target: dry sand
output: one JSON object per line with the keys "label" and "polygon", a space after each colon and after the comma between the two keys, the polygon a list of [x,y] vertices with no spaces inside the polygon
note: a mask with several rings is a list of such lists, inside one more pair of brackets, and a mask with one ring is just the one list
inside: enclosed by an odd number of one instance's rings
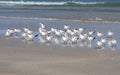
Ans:
{"label": "dry sand", "polygon": [[24,41],[24,42],[18,39],[13,38],[9,39],[5,39],[5,37],[1,36],[0,39],[0,75],[119,75],[120,73],[120,55],[117,50],[115,51],[107,49],[103,50],[97,50],[93,48],[88,48],[74,47],[76,48],[68,47],[54,46],[50,46],[43,44],[34,44],[36,43],[29,44],[28,42]]}

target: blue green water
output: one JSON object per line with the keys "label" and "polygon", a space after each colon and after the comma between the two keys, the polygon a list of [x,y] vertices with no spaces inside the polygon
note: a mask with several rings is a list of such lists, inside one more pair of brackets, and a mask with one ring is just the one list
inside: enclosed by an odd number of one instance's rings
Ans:
{"label": "blue green water", "polygon": [[[34,1],[41,2],[43,1],[44,2],[61,2],[72,1],[85,2],[120,2],[120,0],[3,0],[4,1],[33,1],[36,2]],[[2,0],[1,0],[1,1],[2,1]]]}
{"label": "blue green water", "polygon": [[96,21],[94,20],[101,21],[105,21],[116,22],[120,22],[120,0],[0,0],[0,16],[9,17],[19,17],[36,18],[49,18],[66,19],[74,20],[89,21]]}

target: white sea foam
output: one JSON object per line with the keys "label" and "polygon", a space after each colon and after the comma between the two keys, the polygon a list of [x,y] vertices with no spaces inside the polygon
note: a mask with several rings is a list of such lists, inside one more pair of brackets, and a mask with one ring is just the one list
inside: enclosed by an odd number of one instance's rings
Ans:
{"label": "white sea foam", "polygon": [[4,4],[8,5],[6,4],[19,5],[62,5],[66,2],[38,2],[26,1],[28,2],[20,1],[0,1],[0,4]]}
{"label": "white sea foam", "polygon": [[104,2],[73,2],[75,1],[69,2],[40,2],[26,1],[0,1],[0,4],[3,5],[63,5],[67,4],[70,5],[68,4],[73,3],[75,6],[76,4],[79,5],[77,4],[86,5],[99,4],[104,4]]}

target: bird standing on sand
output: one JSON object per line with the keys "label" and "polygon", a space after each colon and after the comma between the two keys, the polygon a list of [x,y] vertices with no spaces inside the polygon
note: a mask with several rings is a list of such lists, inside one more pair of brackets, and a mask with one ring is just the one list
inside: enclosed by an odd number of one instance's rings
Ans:
{"label": "bird standing on sand", "polygon": [[108,41],[108,46],[111,48],[115,48],[117,44],[117,41],[116,40],[112,38],[112,39]]}
{"label": "bird standing on sand", "polygon": [[103,36],[104,35],[100,32],[95,33],[97,34],[98,40],[100,40]]}
{"label": "bird standing on sand", "polygon": [[79,36],[80,46],[85,46],[86,45],[87,35],[88,34],[80,34]]}
{"label": "bird standing on sand", "polygon": [[74,37],[70,38],[71,44],[77,44],[78,38],[76,36],[72,36]]}
{"label": "bird standing on sand", "polygon": [[62,40],[63,44],[66,44],[64,45],[68,44],[69,38],[66,36],[62,36],[61,42]]}
{"label": "bird standing on sand", "polygon": [[45,26],[43,23],[42,23],[40,23],[41,28],[43,28],[44,30]]}
{"label": "bird standing on sand", "polygon": [[24,30],[22,31],[26,33],[30,30],[28,29],[30,28],[26,27],[21,30]]}
{"label": "bird standing on sand", "polygon": [[78,30],[80,34],[86,29],[84,28],[79,28]]}
{"label": "bird standing on sand", "polygon": [[97,47],[95,48],[99,49],[103,49],[104,47],[103,48],[103,43],[101,41],[97,41],[96,43]]}
{"label": "bird standing on sand", "polygon": [[105,38],[101,38],[101,40],[100,40],[103,45],[103,47],[105,47],[107,40]]}
{"label": "bird standing on sand", "polygon": [[19,38],[20,37],[20,33],[23,31],[21,29],[15,28],[14,30],[14,34],[15,38]]}
{"label": "bird standing on sand", "polygon": [[112,48],[115,48],[117,44],[117,41],[114,39],[111,40],[112,44]]}
{"label": "bird standing on sand", "polygon": [[108,38],[112,38],[113,34],[113,31],[112,33],[109,29],[107,34]]}
{"label": "bird standing on sand", "polygon": [[92,47],[92,43],[95,38],[96,37],[88,36],[87,38],[89,42],[89,43],[88,47]]}
{"label": "bird standing on sand", "polygon": [[86,34],[88,34],[88,36],[92,36],[95,32],[96,31],[90,31]]}
{"label": "bird standing on sand", "polygon": [[10,37],[15,33],[14,30],[13,30],[9,28],[8,28],[5,35],[6,37]]}

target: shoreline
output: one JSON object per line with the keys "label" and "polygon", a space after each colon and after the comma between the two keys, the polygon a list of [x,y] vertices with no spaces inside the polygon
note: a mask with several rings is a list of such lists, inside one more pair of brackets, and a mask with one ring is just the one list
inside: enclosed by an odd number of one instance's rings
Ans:
{"label": "shoreline", "polygon": [[0,16],[0,18],[5,18],[9,19],[7,18],[11,19],[9,18],[14,19],[19,19],[32,20],[46,20],[57,21],[55,20],[60,21],[74,21],[78,22],[76,21],[81,22],[88,22],[95,23],[93,22],[102,23],[113,23],[120,24],[120,21],[113,21],[107,20],[105,21],[101,19],[102,20],[89,19],[82,19],[68,18],[46,18],[32,17],[12,17],[8,16],[10,17],[6,16]]}
{"label": "shoreline", "polygon": [[[120,46],[119,38],[118,34],[120,33],[119,31],[117,32],[116,33],[116,29],[119,29],[120,26],[118,24],[112,23],[100,23],[96,22],[98,23],[94,22],[96,23],[92,22],[94,23],[88,22],[89,23],[76,21],[60,20],[38,20],[28,19],[18,18],[20,19],[12,18],[13,19],[9,18],[0,18],[1,23],[0,24],[1,29],[0,27],[0,33],[4,35],[8,27],[11,29],[15,29],[16,28],[21,29],[25,27],[27,27],[31,29],[34,33],[35,34],[39,33],[38,32],[38,28],[40,27],[39,23],[41,22],[42,24],[42,21],[45,25],[47,30],[50,30],[50,28],[54,27],[52,28],[63,29],[63,26],[66,24],[70,26],[72,28],[76,28],[77,30],[80,26],[81,27],[88,29],[85,31],[93,31],[93,30],[97,32],[98,30],[98,32],[102,32],[104,34],[104,38],[107,38],[107,31],[110,29],[114,34],[113,38],[115,38],[118,42],[117,41],[117,45],[116,49],[120,49],[119,44]],[[38,42],[39,40],[37,37],[34,42],[33,40],[34,43],[40,44],[40,42]],[[64,45],[60,43],[61,44],[55,44],[55,42],[53,42],[52,45],[57,46],[55,45],[62,46]],[[76,45],[74,46],[76,47],[80,47],[80,45],[78,44]],[[95,47],[95,43],[93,43],[93,47]],[[69,43],[67,46],[71,46]],[[22,39],[21,40],[22,42]]]}

